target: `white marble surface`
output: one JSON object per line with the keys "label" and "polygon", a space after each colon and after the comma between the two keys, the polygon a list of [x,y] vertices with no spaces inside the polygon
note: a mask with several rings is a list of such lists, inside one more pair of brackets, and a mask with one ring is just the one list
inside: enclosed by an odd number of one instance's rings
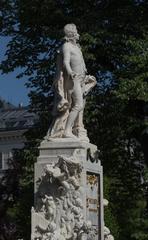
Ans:
{"label": "white marble surface", "polygon": [[96,80],[94,76],[88,75],[80,45],[78,44],[79,39],[79,35],[76,26],[73,24],[67,24],[64,28],[65,41],[58,51],[57,54],[57,62],[55,78],[53,85],[55,95],[53,113],[54,118],[52,123],[48,131],[46,138],[47,140],[51,140],[51,138],[63,137],[68,139],[72,138],[74,139],[78,138],[84,141],[89,142],[86,129],[84,128],[83,119],[83,114],[86,102],[86,96],[90,91],[96,84]]}
{"label": "white marble surface", "polygon": [[[61,141],[61,139],[56,141],[43,141],[40,146],[40,153],[43,154],[39,156],[35,165],[35,204],[32,210],[32,240],[43,239],[62,240],[75,239],[79,240],[84,239],[104,240],[103,201],[102,168],[99,159],[95,156],[98,156],[97,148],[95,145],[78,141],[74,141],[68,142],[67,140]],[[89,185],[87,176],[91,174],[100,180]],[[88,205],[88,198],[90,198],[90,201]],[[92,186],[94,190],[90,190]],[[96,203],[92,203],[93,200]]]}

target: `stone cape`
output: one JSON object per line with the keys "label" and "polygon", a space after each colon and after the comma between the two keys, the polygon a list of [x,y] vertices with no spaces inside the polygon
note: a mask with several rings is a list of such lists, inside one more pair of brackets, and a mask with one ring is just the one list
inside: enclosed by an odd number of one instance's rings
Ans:
{"label": "stone cape", "polygon": [[71,139],[57,139],[54,141],[48,141],[44,140],[39,147],[40,153],[35,166],[35,179],[34,206],[32,209],[32,232],[31,239],[34,240],[92,240],[104,240],[103,201],[102,168],[100,164],[100,160],[98,158],[98,151],[95,145],[78,141]]}

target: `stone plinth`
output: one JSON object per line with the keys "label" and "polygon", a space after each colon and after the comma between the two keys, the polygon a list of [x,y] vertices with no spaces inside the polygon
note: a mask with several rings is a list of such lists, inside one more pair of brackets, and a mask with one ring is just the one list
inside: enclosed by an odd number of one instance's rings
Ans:
{"label": "stone plinth", "polygon": [[40,153],[35,166],[35,188],[34,206],[32,209],[32,234],[31,239],[34,240],[82,240],[86,239],[91,240],[104,240],[103,211],[103,199],[102,168],[98,156],[98,151],[96,146],[89,143],[86,143],[70,139],[66,139],[56,139],[53,141],[43,141],[39,147]]}

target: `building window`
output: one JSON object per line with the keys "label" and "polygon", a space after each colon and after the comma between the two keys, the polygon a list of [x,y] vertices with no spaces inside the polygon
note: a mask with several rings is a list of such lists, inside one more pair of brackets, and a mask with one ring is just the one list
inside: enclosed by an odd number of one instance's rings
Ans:
{"label": "building window", "polygon": [[7,170],[9,167],[8,161],[11,157],[12,159],[12,153],[10,152],[0,152],[0,170]]}
{"label": "building window", "polygon": [[3,167],[3,161],[2,156],[2,152],[0,152],[0,171]]}

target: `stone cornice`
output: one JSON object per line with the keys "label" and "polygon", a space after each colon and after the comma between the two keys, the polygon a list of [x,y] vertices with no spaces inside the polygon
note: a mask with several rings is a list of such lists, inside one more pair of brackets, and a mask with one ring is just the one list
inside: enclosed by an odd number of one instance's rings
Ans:
{"label": "stone cornice", "polygon": [[1,131],[0,134],[0,142],[14,140],[14,141],[17,140],[25,141],[25,136],[22,135],[27,131],[25,130],[14,130],[12,131]]}

